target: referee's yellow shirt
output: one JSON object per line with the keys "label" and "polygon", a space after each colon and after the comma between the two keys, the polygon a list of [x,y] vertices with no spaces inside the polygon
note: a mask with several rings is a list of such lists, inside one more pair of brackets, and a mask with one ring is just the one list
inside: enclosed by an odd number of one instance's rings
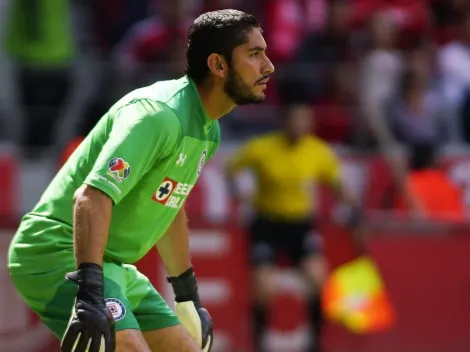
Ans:
{"label": "referee's yellow shirt", "polygon": [[251,170],[256,177],[256,187],[253,202],[254,207],[258,214],[278,219],[294,220],[313,216],[316,210],[312,195],[312,185],[319,183],[333,184],[340,180],[340,164],[331,148],[320,139],[313,136],[305,136],[296,144],[291,144],[282,133],[274,133],[255,138],[248,142],[234,157],[228,164],[228,173],[234,174],[245,169]]}

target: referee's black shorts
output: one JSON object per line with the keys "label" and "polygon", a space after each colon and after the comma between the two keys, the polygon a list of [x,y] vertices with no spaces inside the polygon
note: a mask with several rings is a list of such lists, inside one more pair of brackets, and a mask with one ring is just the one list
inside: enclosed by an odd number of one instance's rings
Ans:
{"label": "referee's black shorts", "polygon": [[270,264],[275,264],[280,253],[285,254],[293,265],[297,265],[305,258],[322,251],[322,241],[315,228],[314,221],[310,218],[291,221],[273,219],[258,215],[256,216],[249,229],[250,234],[252,263],[255,267]]}

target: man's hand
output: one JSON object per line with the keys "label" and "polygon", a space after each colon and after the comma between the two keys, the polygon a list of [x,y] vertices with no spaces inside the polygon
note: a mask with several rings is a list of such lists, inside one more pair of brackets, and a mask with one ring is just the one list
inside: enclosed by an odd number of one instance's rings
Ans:
{"label": "man's hand", "polygon": [[364,217],[362,210],[359,206],[346,204],[339,204],[334,210],[334,216],[339,223],[343,225],[352,230],[355,230],[363,225]]}
{"label": "man's hand", "polygon": [[337,221],[341,223],[348,228],[352,232],[354,243],[355,249],[356,247],[357,254],[361,255],[367,252],[367,248],[365,238],[365,231],[364,216],[362,211],[360,207],[353,205],[348,205],[342,204],[335,209],[335,214]]}
{"label": "man's hand", "polygon": [[182,274],[176,277],[169,277],[168,281],[172,284],[175,295],[176,307],[175,306],[176,313],[183,326],[201,348],[203,352],[207,352],[211,351],[213,340],[213,335],[212,320],[207,310],[201,305],[198,293],[198,289],[195,275],[192,267]]}
{"label": "man's hand", "polygon": [[83,263],[78,267],[76,271],[66,274],[67,279],[76,283],[79,287],[74,306],[72,315],[61,343],[61,348],[62,352],[115,352],[115,335],[114,320],[111,313],[106,306],[103,293],[104,282],[102,269],[99,265],[91,263]]}

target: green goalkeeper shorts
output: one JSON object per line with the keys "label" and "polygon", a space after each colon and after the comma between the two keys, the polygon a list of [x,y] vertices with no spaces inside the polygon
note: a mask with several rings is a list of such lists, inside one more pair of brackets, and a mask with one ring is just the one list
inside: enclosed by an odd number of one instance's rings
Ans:
{"label": "green goalkeeper shorts", "polygon": [[[111,311],[116,322],[116,330],[131,329],[138,329],[142,331],[154,330],[172,326],[179,324],[179,320],[171,309],[145,276],[137,270],[135,266],[105,262],[104,267],[104,276],[105,280],[104,293],[107,306]],[[36,312],[47,327],[51,329],[56,336],[61,340],[65,331],[72,312],[74,300],[77,292],[77,285],[64,279],[66,272],[75,271],[73,262],[67,266],[54,269],[45,273],[33,274],[11,273],[12,280],[19,293],[28,305]]]}

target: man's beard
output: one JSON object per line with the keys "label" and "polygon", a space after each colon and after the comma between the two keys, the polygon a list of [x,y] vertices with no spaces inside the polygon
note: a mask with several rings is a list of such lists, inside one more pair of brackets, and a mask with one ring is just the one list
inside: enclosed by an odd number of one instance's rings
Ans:
{"label": "man's beard", "polygon": [[245,83],[243,81],[240,76],[236,73],[234,69],[230,69],[227,79],[224,86],[224,91],[232,100],[236,105],[244,105],[260,103],[264,101],[264,96],[257,96],[252,92],[252,88]]}

